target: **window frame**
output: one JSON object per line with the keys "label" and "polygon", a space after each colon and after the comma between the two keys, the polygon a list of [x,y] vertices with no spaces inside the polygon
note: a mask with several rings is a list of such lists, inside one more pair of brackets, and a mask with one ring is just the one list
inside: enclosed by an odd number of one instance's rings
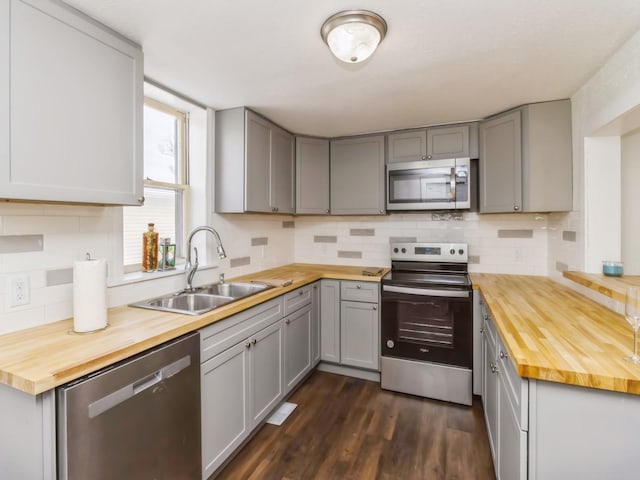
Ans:
{"label": "window frame", "polygon": [[[189,152],[188,148],[189,130],[189,113],[178,109],[150,97],[144,96],[144,105],[175,117],[177,121],[176,178],[176,183],[158,181],[152,179],[145,175],[143,182],[143,188],[156,188],[176,191],[180,193],[181,205],[176,207],[176,228],[176,264],[185,262],[183,252],[186,241],[186,231],[189,208]],[[123,262],[124,273],[136,272],[141,270],[141,263],[127,264]]]}

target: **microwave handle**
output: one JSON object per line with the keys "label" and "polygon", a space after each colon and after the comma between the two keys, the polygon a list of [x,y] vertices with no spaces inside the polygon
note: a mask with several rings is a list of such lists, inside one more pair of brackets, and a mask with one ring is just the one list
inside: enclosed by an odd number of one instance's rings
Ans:
{"label": "microwave handle", "polygon": [[450,199],[451,203],[456,201],[456,171],[455,167],[451,167],[450,184]]}

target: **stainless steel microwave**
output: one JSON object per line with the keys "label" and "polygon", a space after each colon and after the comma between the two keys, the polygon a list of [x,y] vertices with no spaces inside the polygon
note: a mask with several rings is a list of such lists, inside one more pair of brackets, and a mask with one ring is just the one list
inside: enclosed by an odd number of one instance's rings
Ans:
{"label": "stainless steel microwave", "polygon": [[442,160],[430,160],[392,164],[387,166],[387,210],[431,210],[454,209],[470,209],[470,158],[457,158]]}

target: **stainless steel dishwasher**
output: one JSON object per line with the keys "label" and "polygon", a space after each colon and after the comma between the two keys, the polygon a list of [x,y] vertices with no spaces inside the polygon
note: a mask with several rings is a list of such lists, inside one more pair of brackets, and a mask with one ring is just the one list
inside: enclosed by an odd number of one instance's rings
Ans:
{"label": "stainless steel dishwasher", "polygon": [[107,368],[57,388],[58,468],[59,479],[80,480],[147,479],[152,480],[201,479],[200,401],[200,344],[197,332],[159,346]]}

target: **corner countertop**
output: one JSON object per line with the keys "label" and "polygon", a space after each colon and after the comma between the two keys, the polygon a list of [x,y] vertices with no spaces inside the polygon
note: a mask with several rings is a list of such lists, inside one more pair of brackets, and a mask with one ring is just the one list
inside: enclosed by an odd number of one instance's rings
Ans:
{"label": "corner countertop", "polygon": [[68,319],[0,336],[0,382],[32,395],[36,395],[122,360],[185,334],[201,328],[305,285],[324,278],[347,280],[379,282],[389,269],[384,267],[381,274],[377,276],[362,275],[363,267],[358,267],[312,264],[291,264],[234,278],[229,281],[246,281],[262,279],[293,280],[287,287],[276,287],[221,307],[199,316],[185,315],[124,306],[109,309],[108,314],[109,327],[102,331],[86,335],[69,333],[73,327],[73,319]]}
{"label": "corner countertop", "polygon": [[474,287],[480,289],[487,307],[518,374],[523,377],[640,395],[640,366],[624,360],[623,356],[631,354],[633,339],[632,329],[623,316],[610,310],[596,302],[565,286],[546,277],[472,273],[471,277]]}
{"label": "corner countertop", "polygon": [[623,303],[625,302],[625,292],[627,287],[634,286],[640,286],[640,276],[632,275],[624,275],[619,277],[607,276],[599,273],[592,274],[574,271],[566,271],[562,273],[564,277],[590,289],[601,294]]}

